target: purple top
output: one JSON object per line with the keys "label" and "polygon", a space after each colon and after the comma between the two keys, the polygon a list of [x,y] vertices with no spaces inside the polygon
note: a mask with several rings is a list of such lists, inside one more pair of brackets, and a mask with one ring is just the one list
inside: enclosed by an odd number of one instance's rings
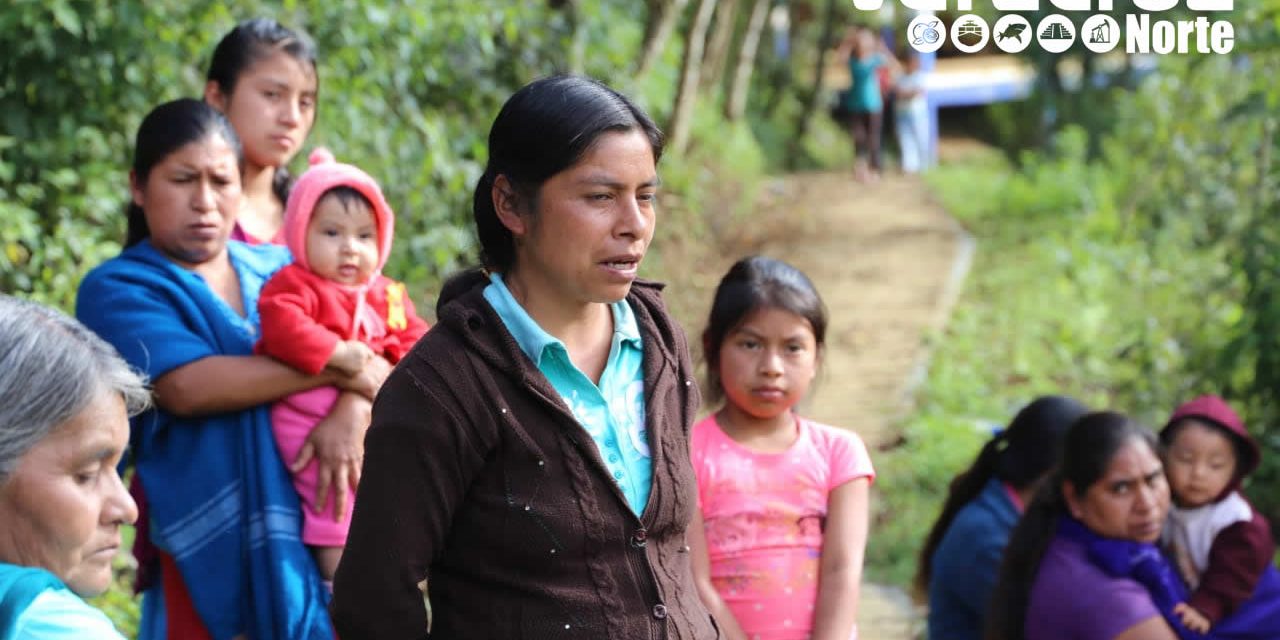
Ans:
{"label": "purple top", "polygon": [[1147,590],[1136,581],[1126,578],[1112,578],[1090,562],[1083,544],[1058,536],[1050,544],[1041,563],[1030,595],[1025,626],[1026,640],[1110,640],[1136,624],[1160,614]]}

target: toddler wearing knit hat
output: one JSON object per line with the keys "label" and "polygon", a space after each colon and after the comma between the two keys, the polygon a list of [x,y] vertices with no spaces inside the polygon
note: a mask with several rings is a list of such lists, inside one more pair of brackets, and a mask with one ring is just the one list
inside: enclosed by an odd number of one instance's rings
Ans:
{"label": "toddler wearing knit hat", "polygon": [[1191,593],[1187,601],[1176,605],[1174,611],[1189,630],[1234,638],[1280,638],[1280,581],[1272,564],[1275,550],[1268,522],[1243,496],[1240,482],[1260,464],[1260,449],[1234,410],[1219,396],[1207,395],[1193,399],[1177,408],[1160,434],[1167,449],[1167,475],[1174,504],[1170,512],[1164,536],[1165,545]]}
{"label": "toddler wearing knit hat", "polygon": [[[305,373],[315,376],[327,368],[346,376],[357,375],[371,358],[380,357],[395,365],[428,329],[427,323],[418,317],[403,285],[382,275],[393,239],[394,215],[375,180],[355,166],[336,162],[331,153],[321,147],[310,155],[310,168],[297,179],[286,204],[283,235],[295,261],[278,272],[264,285],[258,304],[262,333],[255,351],[277,359]],[[314,550],[321,573],[331,581],[346,540],[352,506],[351,487],[332,487],[333,492],[347,491],[344,510],[337,509],[338,498],[317,497],[317,462],[313,459],[294,474],[294,484],[303,501],[303,541]],[[330,412],[340,393],[337,387],[328,386],[293,394],[272,405],[272,426],[281,455],[291,468],[297,462],[312,428]]]}

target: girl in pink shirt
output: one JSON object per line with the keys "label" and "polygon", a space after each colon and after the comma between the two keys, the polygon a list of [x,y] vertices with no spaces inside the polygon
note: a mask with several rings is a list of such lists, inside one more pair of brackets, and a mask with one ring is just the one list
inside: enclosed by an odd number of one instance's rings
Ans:
{"label": "girl in pink shirt", "polygon": [[781,261],[753,256],[737,262],[719,284],[703,338],[711,399],[724,398],[722,408],[693,427],[691,446],[700,508],[688,533],[699,593],[727,638],[777,640],[849,640],[856,637],[856,612],[868,523],[868,490],[875,475],[864,444],[855,433],[814,422],[794,414],[793,407],[803,398],[817,372],[824,345],[826,314],[821,298],[805,274]]}

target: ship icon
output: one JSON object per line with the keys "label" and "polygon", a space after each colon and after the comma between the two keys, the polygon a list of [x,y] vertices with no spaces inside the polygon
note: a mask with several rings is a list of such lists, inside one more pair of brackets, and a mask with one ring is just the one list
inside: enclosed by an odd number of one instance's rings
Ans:
{"label": "ship icon", "polygon": [[985,36],[985,25],[980,24],[972,18],[960,24],[956,39],[968,46],[975,46],[982,41]]}

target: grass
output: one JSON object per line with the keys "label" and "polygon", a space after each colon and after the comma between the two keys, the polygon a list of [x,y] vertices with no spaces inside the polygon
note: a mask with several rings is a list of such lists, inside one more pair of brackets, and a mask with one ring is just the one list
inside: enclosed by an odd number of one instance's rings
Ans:
{"label": "grass", "polygon": [[993,427],[1003,426],[1021,406],[1040,394],[1068,394],[1093,407],[1120,410],[1147,424],[1159,424],[1176,403],[1207,383],[1202,354],[1215,352],[1240,314],[1226,292],[1214,285],[1223,267],[1220,252],[1212,247],[1196,247],[1138,233],[1124,199],[1126,178],[1086,158],[1083,133],[1068,128],[1056,137],[1052,154],[1025,156],[1016,168],[997,152],[982,149],[940,166],[927,180],[940,203],[977,239],[977,253],[963,292],[944,335],[929,337],[938,342],[915,413],[901,424],[901,445],[878,457],[880,494],[868,555],[868,575],[875,580],[906,586],[915,570],[918,551],[940,509],[951,478],[968,467]]}

